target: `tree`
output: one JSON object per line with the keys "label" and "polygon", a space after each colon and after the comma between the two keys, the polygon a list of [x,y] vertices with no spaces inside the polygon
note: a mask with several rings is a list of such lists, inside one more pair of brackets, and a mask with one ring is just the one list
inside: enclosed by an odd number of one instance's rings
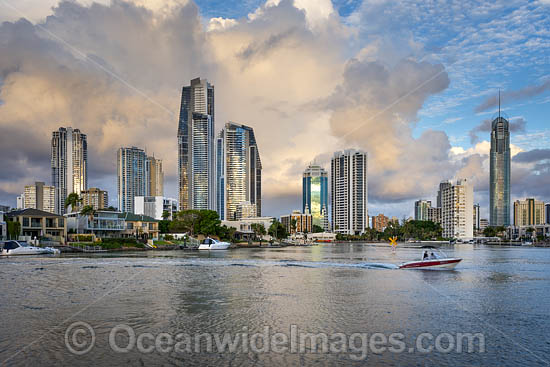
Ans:
{"label": "tree", "polygon": [[166,220],[163,220],[159,221],[159,232],[162,233],[167,233],[170,231],[169,226],[170,228],[171,221]]}
{"label": "tree", "polygon": [[166,219],[167,221],[169,217],[170,219],[170,212],[166,211],[163,211],[162,215],[162,219],[166,221]]}
{"label": "tree", "polygon": [[197,233],[202,234],[208,236],[212,234],[217,234],[217,228],[221,225],[221,221],[219,220],[219,216],[217,212],[212,210],[199,210],[199,217],[197,225]]}
{"label": "tree", "polygon": [[19,235],[21,232],[21,223],[18,221],[8,221],[7,224],[7,230],[9,238],[17,240]]}
{"label": "tree", "polygon": [[78,194],[73,192],[74,193],[69,194],[65,201],[65,208],[68,208],[70,205],[71,207],[71,212],[74,212],[76,207],[78,207],[82,200],[79,196]]}
{"label": "tree", "polygon": [[483,235],[486,237],[496,237],[496,232],[497,234],[495,227],[486,227],[483,231]]}
{"label": "tree", "polygon": [[281,239],[288,237],[288,233],[286,228],[283,224],[276,220],[274,220],[274,221],[271,225],[268,231],[269,234],[273,237],[280,240]]}
{"label": "tree", "polygon": [[295,233],[296,232],[297,224],[297,220],[294,218],[292,218],[290,222],[291,233]]}
{"label": "tree", "polygon": [[315,233],[320,233],[324,232],[324,230],[321,226],[314,224],[313,224],[312,228],[312,232]]}
{"label": "tree", "polygon": [[263,238],[262,236],[266,234],[266,230],[264,225],[260,223],[252,223],[251,225],[251,229],[253,230],[256,240],[259,236],[260,241],[260,245],[261,245]]}

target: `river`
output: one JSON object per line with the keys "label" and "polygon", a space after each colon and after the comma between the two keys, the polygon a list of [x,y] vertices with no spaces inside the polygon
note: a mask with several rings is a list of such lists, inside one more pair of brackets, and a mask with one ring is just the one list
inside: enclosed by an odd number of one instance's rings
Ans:
{"label": "river", "polygon": [[[155,251],[131,253],[0,258],[0,365],[178,365],[195,366],[356,365],[489,366],[548,365],[550,357],[550,249],[539,248],[460,245],[444,248],[446,254],[464,259],[454,271],[398,270],[394,265],[420,257],[420,251],[400,243],[394,254],[386,244],[360,244],[356,243],[270,249],[239,249],[215,252],[183,251]],[[224,338],[234,345],[222,345]]]}

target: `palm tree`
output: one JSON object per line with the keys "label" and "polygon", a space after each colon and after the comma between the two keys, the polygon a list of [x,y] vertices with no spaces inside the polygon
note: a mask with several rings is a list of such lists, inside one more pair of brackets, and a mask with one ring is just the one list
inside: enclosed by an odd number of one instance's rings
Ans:
{"label": "palm tree", "polygon": [[[83,207],[80,212],[80,215],[84,216],[88,216],[89,223],[92,223],[97,212],[96,211],[91,205],[87,205]],[[93,235],[93,226],[90,226]]]}
{"label": "palm tree", "polygon": [[71,207],[71,212],[74,212],[75,208],[79,206],[79,205],[82,201],[78,194],[73,192],[74,193],[69,194],[65,202],[65,208],[68,208],[70,205]]}

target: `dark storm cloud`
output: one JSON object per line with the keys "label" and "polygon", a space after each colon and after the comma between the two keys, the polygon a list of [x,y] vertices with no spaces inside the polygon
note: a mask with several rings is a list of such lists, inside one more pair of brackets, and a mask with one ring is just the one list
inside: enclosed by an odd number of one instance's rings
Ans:
{"label": "dark storm cloud", "polygon": [[[514,91],[509,91],[501,92],[501,103],[509,103],[512,101],[520,100],[531,97],[541,94],[550,89],[550,79],[539,85],[528,86],[518,90]],[[476,113],[486,111],[490,109],[498,106],[498,94],[489,97],[474,109]]]}
{"label": "dark storm cloud", "polygon": [[518,153],[513,159],[514,162],[521,163],[531,163],[540,161],[550,159],[550,149],[534,149],[534,150],[523,152]]}

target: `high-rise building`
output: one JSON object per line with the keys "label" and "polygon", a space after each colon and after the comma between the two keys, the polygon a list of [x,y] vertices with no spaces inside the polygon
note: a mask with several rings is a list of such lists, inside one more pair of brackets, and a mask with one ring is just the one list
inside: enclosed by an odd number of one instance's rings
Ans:
{"label": "high-rise building", "polygon": [[441,223],[441,211],[442,211],[441,207],[429,207],[428,210],[428,221],[431,221],[435,223]]}
{"label": "high-rise building", "polygon": [[123,212],[134,213],[134,198],[137,196],[146,196],[146,183],[147,179],[146,168],[146,155],[144,150],[134,147],[126,148],[122,147],[117,151],[118,175],[117,187],[118,191],[118,209]]}
{"label": "high-rise building", "polygon": [[473,210],[473,224],[474,234],[478,231],[480,230],[480,206],[479,204],[475,204]]}
{"label": "high-rise building", "polygon": [[389,222],[389,218],[387,217],[383,214],[378,214],[377,216],[373,216],[372,219],[372,228],[379,232],[383,232],[386,227],[388,226]]}
{"label": "high-rise building", "polygon": [[108,192],[97,188],[91,188],[81,192],[82,206],[92,206],[95,210],[99,210],[104,209],[109,207],[108,200]]}
{"label": "high-rise building", "polygon": [[157,159],[153,156],[148,156],[146,159],[146,190],[147,196],[164,196],[164,190],[163,186],[164,182],[164,175],[162,165],[162,160]]}
{"label": "high-rise building", "polygon": [[134,206],[135,214],[140,215],[146,215],[153,218],[157,220],[164,220],[163,216],[167,215],[166,220],[173,220],[176,213],[178,209],[178,204],[176,199],[168,198],[160,196],[136,196],[134,199],[135,203]]}
{"label": "high-rise building", "polygon": [[439,188],[437,196],[437,207],[441,208],[442,206],[442,192],[446,189],[451,186],[451,182],[449,181],[443,181],[439,184]]}
{"label": "high-rise building", "polygon": [[189,86],[183,86],[182,93],[178,133],[178,151],[179,201],[181,210],[194,209],[215,209],[216,204],[215,193],[215,181],[214,128],[215,124],[214,115],[214,86],[204,79],[196,78],[191,81]]}
{"label": "high-rise building", "polygon": [[325,169],[320,166],[315,164],[310,164],[303,173],[303,201],[302,210],[304,213],[311,212],[313,219],[313,224],[322,227],[325,231],[329,231],[328,224],[328,174]]}
{"label": "high-rise building", "polygon": [[253,129],[247,126],[230,122],[225,124],[216,141],[216,209],[221,219],[233,221],[242,219],[242,215],[249,215],[253,205],[255,209],[255,217],[261,217],[261,176],[262,166],[258,147]]}
{"label": "high-rise building", "polygon": [[514,211],[514,226],[519,227],[523,226],[527,226],[544,225],[546,222],[546,217],[545,206],[544,202],[536,200],[533,198],[528,198],[524,200],[516,200],[513,207]]}
{"label": "high-rise building", "polygon": [[419,200],[415,202],[415,208],[414,219],[420,221],[428,221],[429,219],[429,208],[431,208],[431,201],[427,200]]}
{"label": "high-rise building", "polygon": [[25,185],[24,192],[22,202],[22,209],[36,209],[41,210],[52,213],[55,213],[56,209],[56,188],[53,186],[45,185],[45,182],[36,182],[32,185]]}
{"label": "high-rise building", "polygon": [[52,184],[56,189],[56,198],[55,213],[62,215],[66,212],[65,201],[69,194],[74,193],[80,195],[82,191],[87,189],[88,180],[87,173],[87,139],[86,135],[81,133],[79,129],[67,128],[62,127],[52,133],[51,151]]}
{"label": "high-rise building", "polygon": [[350,149],[342,152],[336,152],[331,162],[332,219],[334,231],[338,233],[351,234],[360,234],[364,232],[368,226],[368,211],[367,207],[368,203],[367,164],[367,153],[359,150]]}
{"label": "high-rise building", "polygon": [[308,213],[302,213],[298,210],[295,210],[289,215],[280,216],[281,222],[286,228],[289,234],[300,233],[312,233],[312,215]]}
{"label": "high-rise building", "polygon": [[546,224],[550,224],[550,204],[546,204],[545,207],[546,211],[545,209],[546,215]]}
{"label": "high-rise building", "polygon": [[491,132],[490,165],[490,207],[489,209],[491,226],[510,226],[510,190],[511,168],[510,140],[509,121],[500,116],[500,94],[499,96],[499,116],[492,121]]}
{"label": "high-rise building", "polygon": [[465,179],[459,179],[456,184],[452,184],[441,192],[442,210],[442,217],[443,237],[450,238],[473,238],[473,186]]}

